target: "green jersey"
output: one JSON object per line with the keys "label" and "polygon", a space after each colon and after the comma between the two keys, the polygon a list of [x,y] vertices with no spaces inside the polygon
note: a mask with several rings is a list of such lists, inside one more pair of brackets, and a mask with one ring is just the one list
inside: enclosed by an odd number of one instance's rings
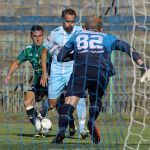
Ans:
{"label": "green jersey", "polygon": [[[20,64],[24,62],[25,61],[30,61],[30,63],[31,63],[34,70],[34,84],[36,84],[37,82],[37,85],[40,81],[41,75],[42,75],[41,60],[41,53],[43,48],[44,48],[42,44],[40,47],[38,47],[33,44],[28,46],[17,56],[17,60],[18,60]],[[50,68],[50,55],[48,55],[48,57],[47,61],[49,65],[46,66]]]}

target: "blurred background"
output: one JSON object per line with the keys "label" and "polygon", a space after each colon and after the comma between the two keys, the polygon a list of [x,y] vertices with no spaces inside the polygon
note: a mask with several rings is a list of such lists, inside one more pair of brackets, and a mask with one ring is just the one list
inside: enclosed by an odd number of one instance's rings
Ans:
{"label": "blurred background", "polygon": [[[19,53],[28,45],[32,42],[30,38],[30,30],[32,25],[37,24],[44,26],[44,38],[46,38],[49,32],[61,24],[61,13],[63,9],[70,7],[76,10],[77,14],[77,25],[83,25],[86,17],[92,14],[96,14],[102,18],[104,32],[115,34],[120,38],[130,43],[140,54],[146,64],[149,65],[150,61],[150,20],[150,1],[141,0],[143,1],[134,0],[60,0],[0,0],[0,84],[0,112],[9,114],[25,112],[23,104],[24,92],[30,87],[30,79],[33,74],[32,66],[27,62],[21,65],[17,72],[14,73],[7,87],[3,85],[3,80],[6,75],[10,65]],[[150,94],[149,85],[142,84],[139,82],[140,74],[138,67],[133,63],[128,55],[120,52],[114,51],[112,54],[112,61],[116,70],[116,75],[112,77],[106,93],[103,99],[103,114],[107,114],[113,118],[113,124],[126,126],[126,129],[132,127],[132,124],[141,125],[140,133],[136,133],[140,136],[139,141],[135,144],[135,148],[139,148],[138,146],[141,142],[143,137],[142,135],[146,125],[149,129],[150,119],[149,115],[150,111]],[[102,119],[103,124],[106,125],[108,120]],[[126,136],[123,136],[123,141],[127,141]],[[122,129],[119,134],[122,138]],[[129,131],[126,135],[130,135]],[[147,141],[147,137],[143,139]],[[87,104],[88,106],[88,99]]]}

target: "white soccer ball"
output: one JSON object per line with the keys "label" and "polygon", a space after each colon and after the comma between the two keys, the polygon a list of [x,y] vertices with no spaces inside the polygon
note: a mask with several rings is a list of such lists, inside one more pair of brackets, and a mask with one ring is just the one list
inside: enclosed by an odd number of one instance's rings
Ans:
{"label": "white soccer ball", "polygon": [[36,119],[35,123],[35,127],[37,131],[43,134],[48,134],[52,128],[52,124],[50,120],[51,119],[45,118],[41,118],[43,119]]}

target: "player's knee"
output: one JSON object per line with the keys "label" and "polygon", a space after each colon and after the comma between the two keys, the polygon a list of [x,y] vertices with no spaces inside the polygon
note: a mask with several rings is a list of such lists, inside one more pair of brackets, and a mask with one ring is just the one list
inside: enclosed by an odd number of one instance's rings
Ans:
{"label": "player's knee", "polygon": [[68,104],[66,104],[62,105],[59,109],[58,112],[60,116],[65,116],[69,118],[70,119],[71,119],[74,111],[74,107],[72,105]]}
{"label": "player's knee", "polygon": [[52,109],[56,107],[57,103],[57,99],[49,99],[49,109]]}
{"label": "player's knee", "polygon": [[25,99],[24,102],[24,106],[26,107],[34,105],[33,104],[33,100],[31,99]]}

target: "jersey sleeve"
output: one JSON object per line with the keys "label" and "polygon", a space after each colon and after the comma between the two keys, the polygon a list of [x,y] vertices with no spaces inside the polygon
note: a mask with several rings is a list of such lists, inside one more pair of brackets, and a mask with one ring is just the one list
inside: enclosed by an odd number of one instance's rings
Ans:
{"label": "jersey sleeve", "polygon": [[135,49],[130,46],[130,44],[124,41],[118,40],[117,40],[113,43],[112,47],[117,50],[127,53],[132,59],[133,57],[133,60],[137,63],[138,60],[141,59],[140,55],[139,54]]}
{"label": "jersey sleeve", "polygon": [[63,46],[57,56],[57,60],[61,62],[65,62],[73,60],[73,53],[70,53],[74,51],[74,43],[75,35],[74,35],[72,36],[71,36],[67,43]]}
{"label": "jersey sleeve", "polygon": [[109,34],[108,34],[104,37],[104,41],[103,41],[105,46],[107,50],[111,52],[112,51],[114,50],[112,46],[112,45],[118,38],[116,36]]}
{"label": "jersey sleeve", "polygon": [[53,35],[52,37],[52,31],[48,36],[46,40],[44,41],[43,46],[43,47],[47,49],[51,49],[52,47],[54,42],[53,41],[53,37],[52,39]]}

